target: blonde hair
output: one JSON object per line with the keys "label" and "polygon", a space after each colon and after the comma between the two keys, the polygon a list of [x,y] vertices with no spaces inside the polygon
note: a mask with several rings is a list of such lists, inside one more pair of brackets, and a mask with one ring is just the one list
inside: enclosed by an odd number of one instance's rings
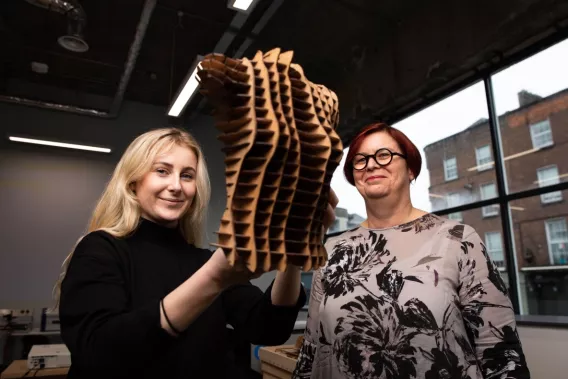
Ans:
{"label": "blonde hair", "polygon": [[[131,185],[140,180],[145,174],[149,172],[157,156],[176,146],[186,147],[193,151],[197,158],[196,179],[196,194],[190,207],[180,220],[178,227],[188,243],[203,247],[205,226],[207,209],[210,197],[210,183],[207,169],[202,151],[196,140],[186,131],[175,128],[160,128],[145,133],[139,136],[129,145],[115,168],[112,176],[101,196],[92,215],[86,234],[95,231],[102,230],[118,238],[128,236],[138,227],[141,215],[140,206]],[[73,250],[66,258],[62,265],[62,271],[54,287],[53,294],[56,303],[54,308],[58,308],[62,283],[73,254]],[[83,237],[75,244],[74,250]]]}

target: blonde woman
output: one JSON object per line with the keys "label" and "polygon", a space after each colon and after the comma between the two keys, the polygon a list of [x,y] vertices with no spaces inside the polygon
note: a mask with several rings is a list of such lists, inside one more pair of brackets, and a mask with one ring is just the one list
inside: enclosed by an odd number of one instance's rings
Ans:
{"label": "blonde woman", "polygon": [[62,337],[71,352],[72,364],[68,379],[106,378],[240,378],[236,366],[228,359],[227,323],[255,344],[272,345],[284,343],[291,333],[299,310],[305,304],[305,295],[300,283],[300,270],[292,267],[285,272],[278,273],[272,285],[263,293],[249,282],[250,277],[231,268],[221,250],[213,252],[200,248],[205,216],[210,195],[209,178],[201,149],[191,135],[179,129],[165,128],[147,132],[134,140],[123,155],[93,214],[87,235],[82,238],[64,264],[65,269],[56,288],[59,304]]}

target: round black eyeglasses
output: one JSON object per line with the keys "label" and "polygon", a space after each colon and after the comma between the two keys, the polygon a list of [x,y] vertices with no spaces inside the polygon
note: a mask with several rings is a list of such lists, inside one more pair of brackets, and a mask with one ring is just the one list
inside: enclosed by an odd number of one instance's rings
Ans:
{"label": "round black eyeglasses", "polygon": [[366,155],[359,153],[355,155],[352,161],[352,165],[355,170],[362,170],[366,168],[370,158],[373,158],[379,166],[386,166],[390,164],[394,156],[396,155],[406,159],[405,155],[395,152],[393,152],[386,148],[381,148],[373,154]]}

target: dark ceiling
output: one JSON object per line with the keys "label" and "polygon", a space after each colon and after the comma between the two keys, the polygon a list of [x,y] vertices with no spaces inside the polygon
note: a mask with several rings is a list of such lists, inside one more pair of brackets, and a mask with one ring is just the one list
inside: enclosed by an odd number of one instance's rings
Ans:
{"label": "dark ceiling", "polygon": [[543,47],[544,43],[568,37],[568,0],[430,0],[426,1],[408,0],[331,0],[324,2],[313,0],[287,0],[247,52],[248,56],[258,49],[264,50],[277,46],[295,51],[295,59],[301,63],[308,78],[326,85],[339,94],[341,115],[340,134],[346,142],[362,124],[378,119],[392,122],[479,78],[484,72],[504,65],[517,54],[526,54]]}
{"label": "dark ceiling", "polygon": [[[296,63],[302,64],[309,80],[328,86],[337,92],[340,100],[341,118],[340,134],[346,141],[361,124],[377,118],[392,121],[476,80],[487,70],[492,70],[568,35],[568,0],[404,0],[261,0],[243,25],[229,26],[237,13],[226,6],[227,0],[198,1],[180,0],[158,0],[125,95],[126,99],[164,106],[169,104],[197,55],[212,52],[219,41],[231,30],[236,36],[226,49],[226,55],[234,55],[249,38],[253,42],[243,55],[251,57],[257,49],[267,50],[273,47],[294,50]],[[91,48],[87,53],[71,53],[58,46],[56,38],[65,33],[66,21],[64,16],[32,5],[24,0],[0,0],[0,75],[0,95],[10,94],[10,82],[16,80],[54,86],[112,97],[116,92],[144,2],[140,0],[79,0],[87,16],[85,37]],[[32,72],[29,67],[32,60],[49,64],[49,73],[44,75]],[[35,93],[17,94],[33,99]],[[196,111],[195,100],[188,111]]]}
{"label": "dark ceiling", "polygon": [[[31,4],[23,0],[0,0],[0,38],[2,45],[1,72],[4,79],[21,80],[102,95],[113,96],[116,92],[144,5],[144,0],[78,0],[86,15],[85,39],[89,45],[89,50],[84,53],[69,52],[57,44],[57,38],[66,33],[67,22],[64,15]],[[126,99],[159,105],[168,105],[197,55],[211,53],[226,30],[230,29],[230,24],[236,12],[227,7],[226,0],[202,1],[170,0],[158,0],[151,17],[134,70],[125,95]],[[49,73],[44,75],[32,72],[29,64],[34,61],[49,64]],[[257,8],[258,12],[263,12],[262,1]],[[253,13],[249,18],[256,17]]]}

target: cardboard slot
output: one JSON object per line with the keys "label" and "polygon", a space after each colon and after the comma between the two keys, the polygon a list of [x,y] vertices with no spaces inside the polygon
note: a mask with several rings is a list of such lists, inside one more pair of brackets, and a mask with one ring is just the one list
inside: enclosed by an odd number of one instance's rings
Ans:
{"label": "cardboard slot", "polygon": [[250,147],[250,143],[247,141],[248,142],[243,142],[238,144],[225,146],[222,148],[220,149],[224,152],[228,154],[233,153],[246,148]]}
{"label": "cardboard slot", "polygon": [[241,71],[228,67],[227,68],[226,72],[228,77],[229,77],[234,81],[239,82],[244,84],[248,84],[250,77],[246,72]]}
{"label": "cardboard slot", "polygon": [[307,154],[308,153],[303,153],[305,154],[301,154],[301,161],[303,166],[306,167],[320,167],[321,165],[326,163],[327,161],[325,158]]}
{"label": "cardboard slot", "polygon": [[251,100],[251,94],[232,94],[231,96],[227,98],[228,102],[228,105],[232,108],[246,106],[248,105],[250,100]]}
{"label": "cardboard slot", "polygon": [[[298,128],[298,134],[303,144],[309,142],[317,144],[317,143],[322,141],[324,138],[324,136],[306,131],[303,124],[302,126]],[[313,129],[317,128],[317,125],[314,125],[315,127],[310,128]]]}
{"label": "cardboard slot", "polygon": [[308,98],[310,94],[303,89],[300,88],[292,83],[293,85],[291,89],[291,95],[295,98],[303,99]]}
{"label": "cardboard slot", "polygon": [[254,156],[265,156],[269,150],[274,146],[268,143],[258,141],[251,147],[249,155]]}
{"label": "cardboard slot", "polygon": [[303,111],[306,111],[310,109],[312,105],[308,102],[303,100],[300,98],[293,98],[293,101],[294,107]]}
{"label": "cardboard slot", "polygon": [[252,120],[249,118],[240,118],[242,119],[238,119],[229,121],[223,121],[215,123],[215,128],[219,129],[225,133],[230,133],[236,131],[240,129],[251,122]]}
{"label": "cardboard slot", "polygon": [[304,82],[300,80],[295,78],[291,78],[290,80],[293,88],[296,87],[294,88],[302,89],[306,87],[305,83]]}
{"label": "cardboard slot", "polygon": [[315,153],[322,153],[329,152],[331,147],[323,145],[307,142],[303,142],[302,144],[302,148],[308,149],[308,151],[312,152],[315,156]]}
{"label": "cardboard slot", "polygon": [[227,144],[237,144],[243,140],[245,138],[252,133],[252,129],[243,129],[233,132],[220,134],[217,138],[221,141]]}
{"label": "cardboard slot", "polygon": [[[294,106],[293,110],[295,117],[301,121],[309,121],[313,119],[314,118],[314,114],[310,112],[308,112],[298,108],[294,105]],[[301,124],[298,124],[298,127],[301,127]]]}

